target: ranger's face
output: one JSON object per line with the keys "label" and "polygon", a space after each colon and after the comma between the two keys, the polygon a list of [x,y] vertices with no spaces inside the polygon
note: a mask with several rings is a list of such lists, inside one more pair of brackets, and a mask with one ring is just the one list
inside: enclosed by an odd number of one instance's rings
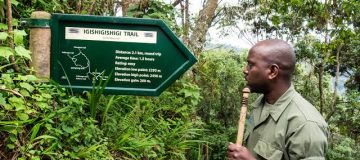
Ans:
{"label": "ranger's face", "polygon": [[269,66],[267,62],[264,60],[266,59],[261,52],[265,50],[258,48],[252,48],[249,52],[247,60],[247,64],[244,70],[242,71],[244,72],[248,87],[250,88],[252,92],[259,93],[264,93],[267,89],[267,85],[269,81],[268,77],[269,71]]}

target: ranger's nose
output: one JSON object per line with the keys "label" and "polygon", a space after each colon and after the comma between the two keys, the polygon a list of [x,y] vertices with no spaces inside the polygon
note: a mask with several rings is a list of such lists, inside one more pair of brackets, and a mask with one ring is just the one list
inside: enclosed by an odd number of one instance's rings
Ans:
{"label": "ranger's nose", "polygon": [[248,73],[248,69],[247,71],[248,65],[247,65],[243,68],[243,72],[246,76]]}

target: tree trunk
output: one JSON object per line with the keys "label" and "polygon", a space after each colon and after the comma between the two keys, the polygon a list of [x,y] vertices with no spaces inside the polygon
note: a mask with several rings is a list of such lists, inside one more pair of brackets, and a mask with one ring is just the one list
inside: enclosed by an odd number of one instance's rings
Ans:
{"label": "tree trunk", "polygon": [[96,1],[98,0],[93,0],[93,3],[92,1],[90,8],[89,6],[88,14],[91,15],[92,15],[94,11],[96,6]]}
{"label": "tree trunk", "polygon": [[324,99],[323,94],[323,83],[322,85],[323,81],[322,83],[323,78],[324,66],[323,67],[324,63],[324,59],[319,66],[318,77],[319,75],[318,83],[319,81],[318,86],[319,90],[320,102],[320,106],[319,104],[320,110],[320,114],[323,114]]}
{"label": "tree trunk", "polygon": [[128,9],[132,1],[133,0],[123,0],[121,1],[122,11],[122,17],[126,17],[127,15]]}
{"label": "tree trunk", "polygon": [[[6,8],[7,10],[6,15],[7,19],[8,33],[9,37],[8,35],[8,44],[10,48],[14,49],[14,42],[13,38],[14,38],[13,34],[12,25],[12,15],[11,0],[6,0]],[[17,72],[21,71],[19,70],[21,69],[17,66],[15,57],[12,54],[9,58],[10,62],[14,65],[12,65],[14,70]]]}
{"label": "tree trunk", "polygon": [[181,0],[175,0],[172,4],[173,8],[174,7],[181,3],[183,1]]}
{"label": "tree trunk", "polygon": [[191,36],[190,48],[194,53],[196,58],[199,58],[201,52],[202,52],[204,45],[204,44],[206,41],[206,34],[213,20],[213,18],[215,14],[215,10],[217,9],[218,5],[218,0],[208,0],[206,3],[206,4],[203,9],[199,12],[199,16],[195,23],[195,27]]}
{"label": "tree trunk", "polygon": [[[324,51],[325,55],[324,55],[319,67],[319,86],[320,102],[320,114],[324,115],[323,114],[324,110],[324,103],[323,86],[322,82],[323,78],[324,68],[325,62],[328,58],[330,54],[327,48],[325,48]],[[327,27],[329,25],[326,25],[325,36],[325,42],[324,42],[327,47],[330,43],[330,41],[328,37],[329,33],[329,31]],[[325,6],[327,5],[327,1],[325,1]]]}
{"label": "tree trunk", "polygon": [[82,7],[82,0],[79,0],[77,4],[76,5],[76,13],[79,13],[77,14],[81,13]]}
{"label": "tree trunk", "polygon": [[333,98],[333,102],[332,104],[330,113],[326,116],[326,121],[330,121],[329,120],[333,114],[334,114],[336,110],[337,98],[337,89],[339,78],[340,71],[339,73],[340,67],[340,62],[339,55],[344,44],[340,44],[340,45],[337,50],[336,57],[337,66],[336,67],[336,77],[334,87]]}
{"label": "tree trunk", "polygon": [[189,26],[190,22],[189,17],[189,0],[185,0],[185,3],[183,11],[183,41],[187,47],[188,45],[189,47],[190,42],[189,35],[189,31],[190,27]]}

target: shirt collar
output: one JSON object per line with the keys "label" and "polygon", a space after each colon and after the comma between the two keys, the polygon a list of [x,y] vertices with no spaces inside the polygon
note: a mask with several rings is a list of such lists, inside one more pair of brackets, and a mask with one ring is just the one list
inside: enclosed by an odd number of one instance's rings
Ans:
{"label": "shirt collar", "polygon": [[[285,93],[272,105],[272,109],[270,110],[270,114],[275,121],[277,121],[278,120],[280,116],[286,108],[291,101],[294,93],[296,92],[293,85],[291,85]],[[255,109],[259,107],[260,107],[264,106],[265,98],[264,100],[264,95],[261,95],[252,105],[254,108]]]}

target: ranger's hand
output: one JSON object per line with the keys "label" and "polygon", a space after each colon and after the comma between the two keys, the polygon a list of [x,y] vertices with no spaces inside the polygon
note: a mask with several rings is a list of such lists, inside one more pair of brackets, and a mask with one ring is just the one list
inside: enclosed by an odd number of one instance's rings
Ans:
{"label": "ranger's hand", "polygon": [[247,148],[240,145],[235,144],[231,143],[230,143],[228,147],[228,159],[231,160],[256,160],[249,150]]}

